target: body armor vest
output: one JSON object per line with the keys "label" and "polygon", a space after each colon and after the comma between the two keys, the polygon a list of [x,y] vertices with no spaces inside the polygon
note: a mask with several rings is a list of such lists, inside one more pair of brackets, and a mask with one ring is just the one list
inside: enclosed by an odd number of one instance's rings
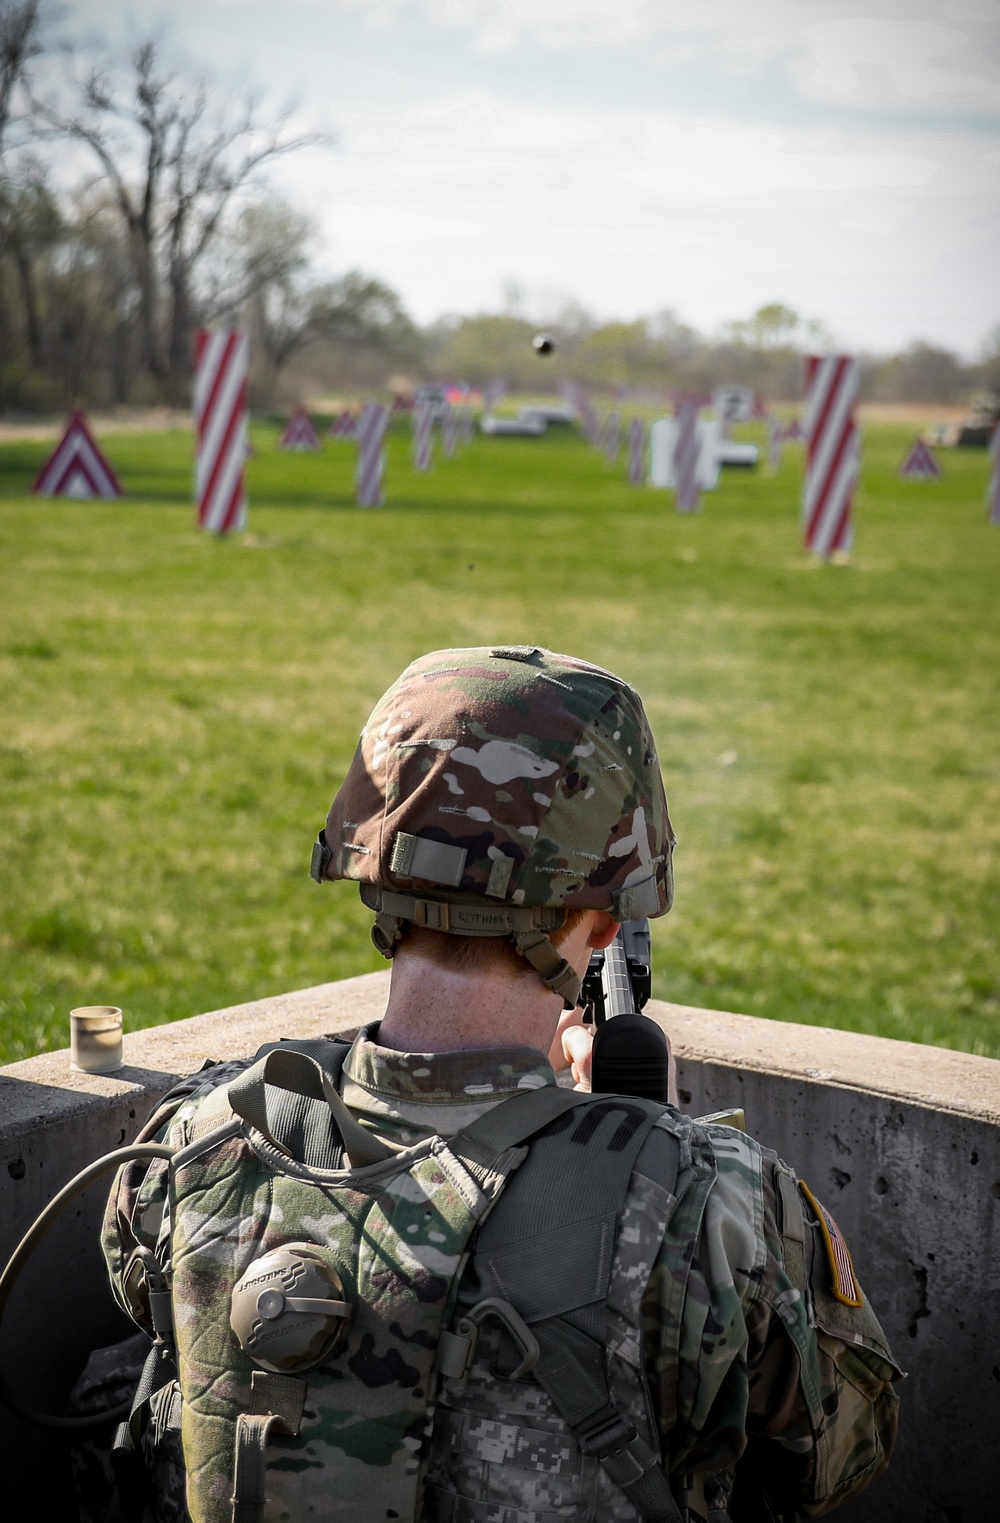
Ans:
{"label": "body armor vest", "polygon": [[[317,1516],[360,1523],[423,1519],[427,1523],[556,1523],[556,1519],[679,1520],[659,1462],[659,1442],[642,1368],[641,1300],[674,1203],[678,1145],[662,1105],[543,1087],[505,1101],[458,1135],[391,1150],[359,1128],[333,1092],[347,1046],[315,1042],[279,1044],[236,1081],[207,1095],[188,1130],[192,1139],[169,1163],[170,1268],[188,1510],[193,1523],[264,1523]],[[357,1164],[367,1144],[383,1156]]]}

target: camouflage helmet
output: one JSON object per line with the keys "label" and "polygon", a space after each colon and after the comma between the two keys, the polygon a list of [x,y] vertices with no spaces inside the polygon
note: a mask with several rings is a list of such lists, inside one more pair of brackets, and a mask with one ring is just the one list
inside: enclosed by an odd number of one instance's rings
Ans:
{"label": "camouflage helmet", "polygon": [[629,685],[598,666],[533,647],[499,646],[433,652],[413,662],[375,706],[313,852],[312,877],[358,881],[362,899],[377,915],[372,940],[390,958],[405,922],[464,936],[506,936],[570,1006],[578,1001],[580,980],[548,939],[572,908],[600,908],[621,921],[666,913],[672,901],[671,853],[674,843],[658,761],[641,700]]}

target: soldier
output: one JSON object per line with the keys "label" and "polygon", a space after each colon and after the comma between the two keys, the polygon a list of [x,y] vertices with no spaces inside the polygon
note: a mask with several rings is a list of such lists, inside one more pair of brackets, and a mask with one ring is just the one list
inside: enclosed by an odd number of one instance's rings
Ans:
{"label": "soldier", "polygon": [[[632,688],[598,667],[531,647],[437,651],[413,663],[376,706],[313,853],[313,877],[354,880],[376,917],[372,939],[393,964],[387,1012],[352,1043],[275,1043],[235,1077],[232,1065],[182,1086],[146,1131],[182,1149],[167,1163],[125,1171],[112,1197],[104,1238],[116,1294],[142,1321],[143,1267],[171,1278],[180,1377],[160,1390],[149,1432],[164,1433],[180,1409],[188,1508],[194,1521],[421,1518],[427,1523],[556,1523],[556,1519],[739,1520],[814,1518],[863,1490],[887,1465],[896,1427],[895,1364],[832,1217],[779,1159],[737,1129],[693,1121],[670,1106],[586,1094],[590,1037],[579,1022],[580,981],[592,951],[609,945],[621,920],[663,914],[671,907],[673,838],[657,758],[642,704]],[[557,1087],[552,1062],[573,1061],[577,1091]]]}

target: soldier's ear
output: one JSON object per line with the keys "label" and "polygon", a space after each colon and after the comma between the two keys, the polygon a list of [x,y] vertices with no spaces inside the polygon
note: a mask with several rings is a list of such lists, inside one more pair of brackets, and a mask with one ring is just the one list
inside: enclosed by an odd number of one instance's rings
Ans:
{"label": "soldier's ear", "polygon": [[619,922],[606,912],[597,910],[593,912],[596,917],[587,940],[587,946],[593,950],[597,951],[605,949],[614,939],[619,929]]}

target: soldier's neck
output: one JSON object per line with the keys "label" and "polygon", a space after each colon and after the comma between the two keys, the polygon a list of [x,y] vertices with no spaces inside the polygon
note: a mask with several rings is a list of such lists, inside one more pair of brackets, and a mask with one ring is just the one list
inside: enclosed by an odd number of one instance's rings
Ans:
{"label": "soldier's neck", "polygon": [[515,1046],[530,1047],[548,1055],[563,1004],[529,968],[521,975],[505,972],[460,972],[438,966],[401,948],[393,961],[389,1002],[379,1031],[378,1043],[398,1051],[427,1053]]}

